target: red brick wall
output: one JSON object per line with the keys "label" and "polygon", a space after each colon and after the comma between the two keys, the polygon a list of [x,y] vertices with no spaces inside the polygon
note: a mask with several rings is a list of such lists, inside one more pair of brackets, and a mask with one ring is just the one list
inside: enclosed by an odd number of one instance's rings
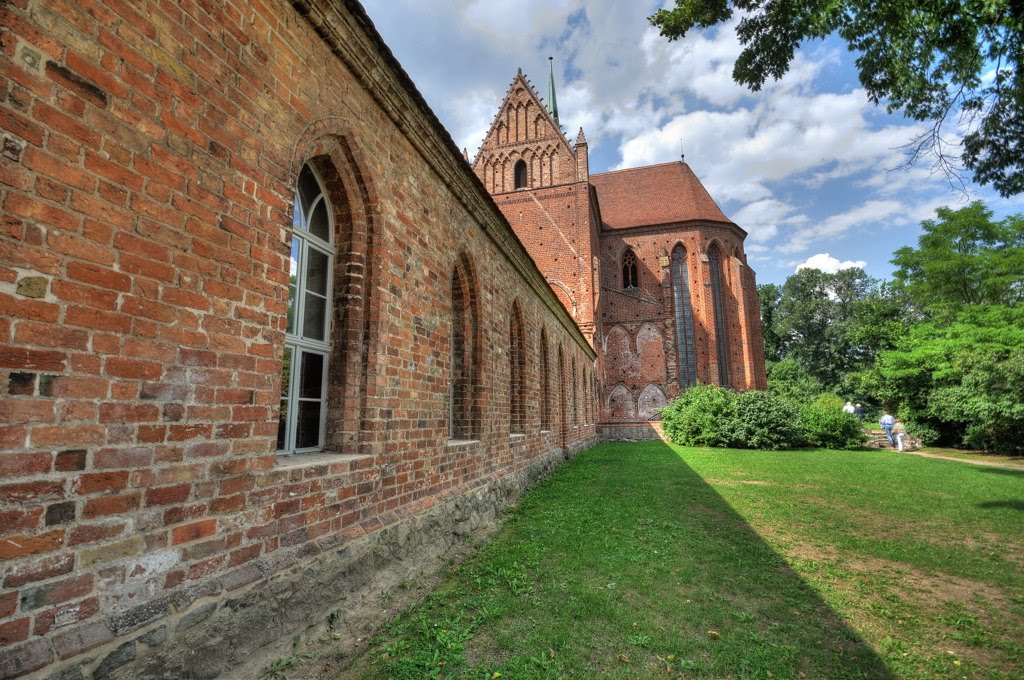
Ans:
{"label": "red brick wall", "polygon": [[[96,656],[167,613],[162,596],[217,577],[227,591],[267,576],[255,563],[284,568],[304,555],[377,530],[395,519],[520,468],[556,446],[577,447],[595,436],[592,422],[540,433],[538,343],[542,327],[550,340],[549,358],[563,356],[589,376],[594,355],[557,304],[430,113],[412,105],[402,129],[362,74],[347,67],[339,53],[377,44],[362,31],[361,9],[310,2],[301,15],[286,1],[212,3],[159,0],[14,0],[0,5],[0,113],[4,160],[0,170],[0,373],[3,417],[0,429],[0,662],[14,675],[89,652]],[[287,295],[287,256],[293,188],[301,163],[311,159],[324,171],[339,223],[328,428],[330,450],[348,454],[316,465],[281,467],[273,456]],[[480,316],[479,442],[446,445],[451,275],[460,252],[476,272]],[[508,317],[515,299],[521,305],[526,332],[526,436],[509,439]],[[406,87],[385,58],[370,50],[377,87]],[[564,376],[551,376],[554,409],[566,406],[556,395],[568,393]]]}
{"label": "red brick wall", "polygon": [[[642,228],[603,233],[600,240],[602,299],[600,310],[601,333],[598,348],[602,376],[602,423],[644,419],[644,403],[650,417],[657,386],[668,401],[679,393],[679,374],[675,352],[676,334],[670,260],[673,248],[680,243],[687,249],[698,381],[718,385],[719,377],[709,266],[702,258],[713,241],[718,243],[722,253],[726,327],[728,335],[730,385],[740,389],[762,389],[766,386],[758,300],[753,273],[742,260],[742,237],[736,230],[710,225],[670,228]],[[638,260],[639,287],[635,289],[623,290],[621,263],[626,248],[632,248]]]}

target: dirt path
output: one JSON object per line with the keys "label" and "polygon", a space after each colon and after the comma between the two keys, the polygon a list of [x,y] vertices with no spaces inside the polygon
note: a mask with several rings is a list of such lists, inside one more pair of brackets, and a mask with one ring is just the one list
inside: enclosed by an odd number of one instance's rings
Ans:
{"label": "dirt path", "polygon": [[925,452],[926,451],[902,451],[901,453],[929,458],[939,459],[965,463],[975,465],[1017,470],[1024,472],[1024,463],[1019,464],[1015,463],[971,459]]}

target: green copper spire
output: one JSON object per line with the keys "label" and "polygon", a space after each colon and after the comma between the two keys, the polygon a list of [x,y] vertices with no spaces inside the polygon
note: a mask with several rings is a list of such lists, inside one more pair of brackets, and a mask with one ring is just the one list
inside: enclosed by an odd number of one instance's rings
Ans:
{"label": "green copper spire", "polygon": [[549,57],[549,82],[547,102],[547,108],[549,113],[557,124],[559,122],[558,111],[555,89],[553,70],[553,57]]}

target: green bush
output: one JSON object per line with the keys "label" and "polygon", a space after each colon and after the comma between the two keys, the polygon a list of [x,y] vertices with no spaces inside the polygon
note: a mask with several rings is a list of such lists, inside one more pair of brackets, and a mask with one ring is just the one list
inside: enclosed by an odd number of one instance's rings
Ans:
{"label": "green bush", "polygon": [[792,448],[804,445],[805,441],[801,434],[797,406],[789,400],[769,392],[757,391],[750,391],[737,394],[730,424],[732,431],[733,447],[772,450]]}
{"label": "green bush", "polygon": [[662,410],[662,426],[664,431],[674,443],[687,446],[730,447],[729,424],[737,396],[733,392],[711,385],[697,385],[685,391],[668,406]]}
{"label": "green bush", "polygon": [[800,413],[800,423],[803,436],[811,445],[829,449],[846,449],[858,447],[864,442],[865,438],[861,421],[854,415],[842,411],[843,401],[834,395],[823,394],[813,401],[803,406]]}
{"label": "green bush", "polygon": [[768,392],[754,391],[739,393],[711,385],[699,385],[686,391],[662,412],[662,427],[673,443],[690,446],[746,448],[774,450],[799,446],[803,443],[799,428],[798,410],[791,401]]}

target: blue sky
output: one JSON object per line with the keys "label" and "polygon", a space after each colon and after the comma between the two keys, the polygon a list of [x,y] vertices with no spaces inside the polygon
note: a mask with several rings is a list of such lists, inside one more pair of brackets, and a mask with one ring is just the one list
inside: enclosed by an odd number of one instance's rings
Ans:
{"label": "blue sky", "polygon": [[[613,0],[370,0],[364,4],[370,18],[458,145],[474,155],[517,69],[521,67],[543,97],[547,91],[548,56],[554,56],[560,122],[572,140],[582,125],[589,141],[591,173],[677,160],[681,152],[728,217],[749,233],[745,249],[760,283],[781,283],[802,264],[832,270],[848,264],[863,266],[872,277],[889,278],[893,250],[917,243],[921,220],[933,217],[936,206],[958,207],[968,200],[941,175],[934,175],[927,159],[906,170],[902,147],[924,128],[869,103],[858,83],[852,57],[837,40],[808,43],[783,79],[754,94],[732,82],[731,70],[739,49],[731,24],[668,43],[645,20],[659,4]],[[970,199],[983,199],[999,217],[1024,211],[1024,198],[1002,199],[991,189],[969,185]]]}

